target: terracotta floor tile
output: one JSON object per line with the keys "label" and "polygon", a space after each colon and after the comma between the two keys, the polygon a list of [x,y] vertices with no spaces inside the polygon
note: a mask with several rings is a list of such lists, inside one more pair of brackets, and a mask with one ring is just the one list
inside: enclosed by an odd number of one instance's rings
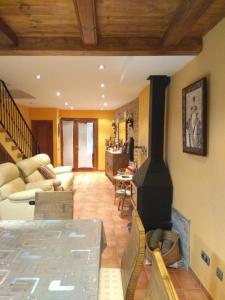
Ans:
{"label": "terracotta floor tile", "polygon": [[145,289],[136,289],[134,297],[134,300],[143,300],[144,298],[145,293]]}
{"label": "terracotta floor tile", "polygon": [[206,300],[208,299],[206,295],[199,289],[195,289],[193,290],[183,290],[183,292],[186,298],[185,300]]}
{"label": "terracotta floor tile", "polygon": [[182,289],[182,287],[178,279],[177,278],[176,273],[174,272],[170,272],[169,274],[175,288],[176,289]]}
{"label": "terracotta floor tile", "polygon": [[138,280],[137,289],[146,289],[148,285],[148,279],[144,271],[142,271],[139,276]]}
{"label": "terracotta floor tile", "polygon": [[145,263],[144,268],[144,270],[146,275],[149,281],[151,274],[151,266],[150,265],[146,265]]}
{"label": "terracotta floor tile", "polygon": [[[74,201],[74,209],[75,207],[74,217],[83,219],[86,218],[98,218],[102,219],[108,244],[101,257],[101,266],[103,267],[120,268],[120,262],[129,233],[127,226],[131,219],[131,215],[124,216],[121,218],[120,213],[117,209],[117,205],[114,205],[114,187],[105,175],[104,172],[80,172],[75,174],[75,187],[76,191]],[[180,300],[205,300],[209,299],[206,297],[199,284],[195,279],[190,272],[186,272],[182,270],[168,270]],[[135,294],[134,300],[143,300],[144,298],[146,288],[151,277],[151,265],[144,265],[140,276]]]}
{"label": "terracotta floor tile", "polygon": [[102,267],[115,268],[119,268],[120,266],[119,260],[116,258],[111,259],[113,258],[111,258],[107,259],[102,257],[101,260],[101,265]]}
{"label": "terracotta floor tile", "polygon": [[187,300],[187,299],[184,293],[184,290],[178,289],[176,291],[179,298],[179,300]]}
{"label": "terracotta floor tile", "polygon": [[174,272],[173,275],[176,279],[179,285],[179,288],[184,289],[199,289],[200,287],[199,283],[197,282],[190,272],[188,272],[181,270],[177,270],[177,272]]}
{"label": "terracotta floor tile", "polygon": [[107,236],[107,245],[110,246],[116,247],[116,248],[116,252],[117,250],[116,244],[117,246],[116,242],[116,239],[111,237],[109,239]]}
{"label": "terracotta floor tile", "polygon": [[112,259],[116,258],[117,254],[116,251],[116,247],[108,246],[107,247],[103,252],[102,255],[103,259],[108,259],[112,258]]}

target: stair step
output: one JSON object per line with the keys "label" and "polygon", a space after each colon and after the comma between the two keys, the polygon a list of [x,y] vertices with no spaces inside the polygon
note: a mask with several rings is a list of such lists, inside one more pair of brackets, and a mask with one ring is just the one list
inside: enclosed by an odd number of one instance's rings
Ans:
{"label": "stair step", "polygon": [[11,147],[12,151],[18,150],[18,147],[14,145]]}
{"label": "stair step", "polygon": [[23,154],[22,153],[18,153],[17,156],[17,158],[22,158],[23,156]]}
{"label": "stair step", "polygon": [[12,142],[13,140],[9,137],[5,137],[5,141],[8,142]]}

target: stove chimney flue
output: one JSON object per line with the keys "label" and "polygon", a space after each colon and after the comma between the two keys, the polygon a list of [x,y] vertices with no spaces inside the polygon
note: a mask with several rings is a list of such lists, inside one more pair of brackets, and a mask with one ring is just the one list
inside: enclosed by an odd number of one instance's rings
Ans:
{"label": "stove chimney flue", "polygon": [[150,80],[150,92],[149,115],[149,128],[148,151],[148,155],[152,161],[163,161],[164,129],[164,125],[165,103],[165,97],[166,89],[171,79],[167,76],[153,75],[149,76],[148,80]]}

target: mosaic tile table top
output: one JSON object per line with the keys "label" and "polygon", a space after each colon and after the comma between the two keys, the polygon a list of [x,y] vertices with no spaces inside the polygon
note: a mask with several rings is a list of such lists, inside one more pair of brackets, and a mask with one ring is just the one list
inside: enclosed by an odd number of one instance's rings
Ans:
{"label": "mosaic tile table top", "polygon": [[97,300],[98,296],[98,284],[101,252],[104,238],[102,221],[96,220],[62,220],[20,221],[4,221],[0,222],[0,300],[68,300],[72,299],[87,300]]}

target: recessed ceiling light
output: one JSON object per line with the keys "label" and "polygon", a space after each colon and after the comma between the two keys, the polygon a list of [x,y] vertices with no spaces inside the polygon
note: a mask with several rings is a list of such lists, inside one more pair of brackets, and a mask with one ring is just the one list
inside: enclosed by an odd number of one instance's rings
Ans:
{"label": "recessed ceiling light", "polygon": [[108,106],[108,103],[106,102],[103,103],[104,106]]}
{"label": "recessed ceiling light", "polygon": [[104,70],[105,68],[106,67],[102,64],[97,67],[101,70]]}
{"label": "recessed ceiling light", "polygon": [[105,87],[105,84],[103,83],[102,82],[100,86],[102,87],[100,88],[103,88]]}
{"label": "recessed ceiling light", "polygon": [[105,98],[105,95],[103,94],[100,96],[103,98]]}
{"label": "recessed ceiling light", "polygon": [[69,108],[72,110],[75,108],[72,106]]}
{"label": "recessed ceiling light", "polygon": [[65,102],[65,106],[69,105],[68,104],[68,102]]}
{"label": "recessed ceiling light", "polygon": [[40,79],[42,77],[39,75],[40,74],[36,75],[36,79]]}
{"label": "recessed ceiling light", "polygon": [[56,92],[56,95],[59,96],[62,94],[60,92]]}

